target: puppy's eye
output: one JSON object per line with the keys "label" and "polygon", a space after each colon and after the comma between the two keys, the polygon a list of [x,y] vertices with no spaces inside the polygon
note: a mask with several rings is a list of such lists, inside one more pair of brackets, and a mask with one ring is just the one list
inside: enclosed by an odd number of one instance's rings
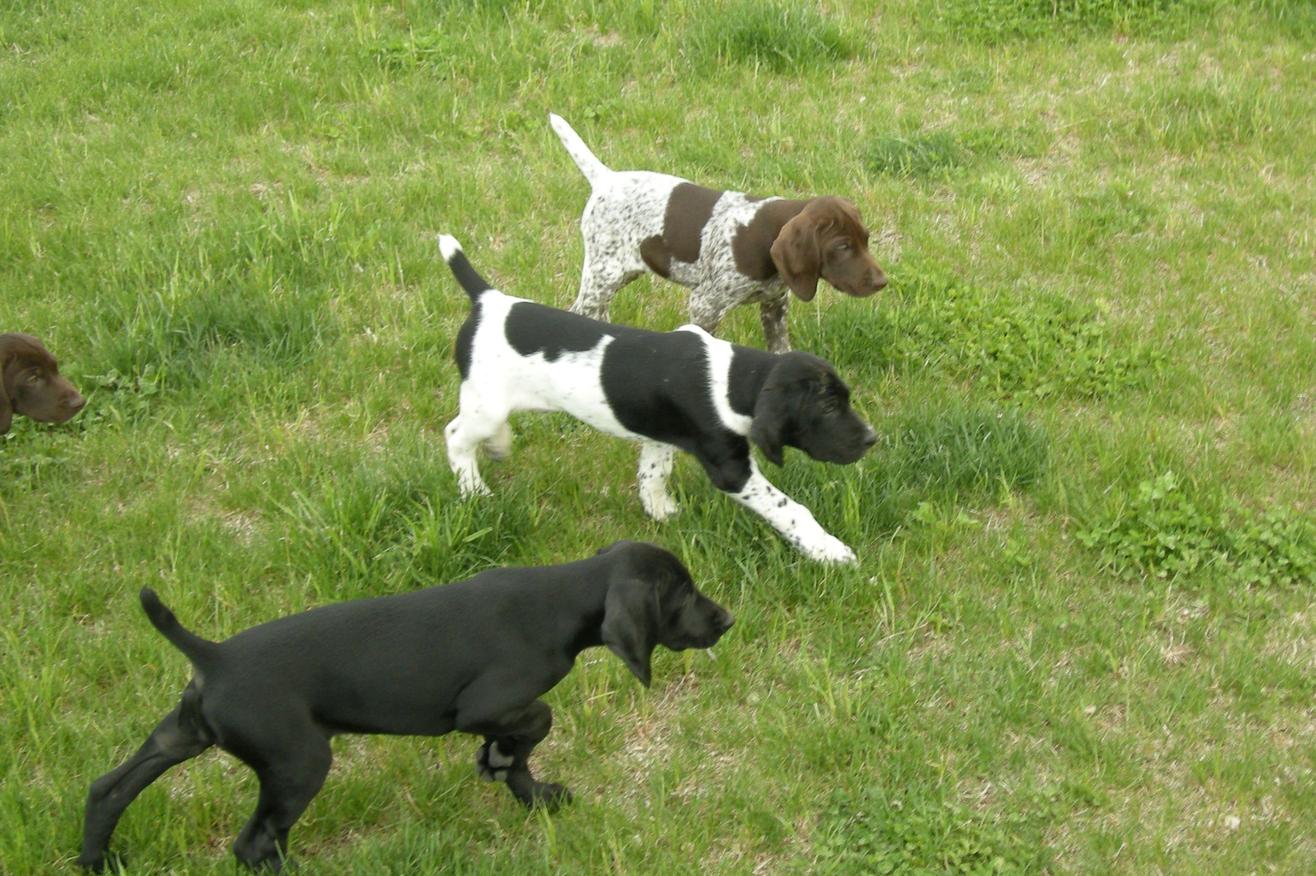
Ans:
{"label": "puppy's eye", "polygon": [[39,371],[32,371],[27,377],[25,382],[29,385],[36,385],[42,382],[43,376]]}

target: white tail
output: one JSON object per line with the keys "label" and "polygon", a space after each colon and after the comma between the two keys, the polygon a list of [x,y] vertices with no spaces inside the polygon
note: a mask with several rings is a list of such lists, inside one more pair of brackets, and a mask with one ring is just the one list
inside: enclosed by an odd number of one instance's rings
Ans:
{"label": "white tail", "polygon": [[564,119],[550,112],[549,117],[550,123],[569,154],[589,183],[594,187],[598,178],[613,172],[595,156],[579,136]]}
{"label": "white tail", "polygon": [[440,234],[438,238],[438,243],[441,254],[445,261],[450,262],[455,254],[462,252],[461,244],[453,236],[446,234]]}

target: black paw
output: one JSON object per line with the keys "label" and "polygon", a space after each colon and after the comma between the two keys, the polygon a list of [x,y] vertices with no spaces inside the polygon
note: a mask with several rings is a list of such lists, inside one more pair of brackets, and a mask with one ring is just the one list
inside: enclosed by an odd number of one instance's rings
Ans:
{"label": "black paw", "polygon": [[92,873],[103,873],[107,871],[116,872],[123,870],[126,865],[126,861],[122,855],[114,852],[107,852],[92,856],[82,855],[76,861],[78,866]]}
{"label": "black paw", "polygon": [[551,812],[572,802],[573,797],[569,790],[560,784],[536,782],[530,791],[529,800],[521,800],[529,807],[542,807]]}

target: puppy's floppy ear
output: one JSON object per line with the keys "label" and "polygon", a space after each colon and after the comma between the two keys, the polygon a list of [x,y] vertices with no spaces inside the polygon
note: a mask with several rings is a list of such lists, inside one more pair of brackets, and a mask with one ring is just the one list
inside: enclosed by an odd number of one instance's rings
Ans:
{"label": "puppy's floppy ear", "polygon": [[13,407],[6,388],[6,371],[15,357],[8,355],[6,350],[0,349],[0,435],[6,434],[11,427],[13,415]]}
{"label": "puppy's floppy ear", "polygon": [[816,218],[806,209],[784,225],[770,249],[771,258],[779,273],[796,296],[803,301],[810,301],[815,297],[821,272],[821,255]]}
{"label": "puppy's floppy ear", "polygon": [[777,466],[784,464],[783,450],[787,440],[787,430],[789,426],[792,392],[788,385],[789,360],[783,357],[770,372],[755,402],[749,435],[750,440],[761,449],[767,459]]}
{"label": "puppy's floppy ear", "polygon": [[604,618],[601,627],[602,642],[621,659],[646,688],[651,685],[651,655],[657,643],[659,619],[658,594],[650,582],[636,576],[628,569],[615,576],[606,596]]}

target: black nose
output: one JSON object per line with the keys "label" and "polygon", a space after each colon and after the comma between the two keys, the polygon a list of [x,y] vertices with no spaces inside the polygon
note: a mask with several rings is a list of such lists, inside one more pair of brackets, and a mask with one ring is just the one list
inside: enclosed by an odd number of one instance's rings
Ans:
{"label": "black nose", "polygon": [[717,621],[719,635],[725,632],[733,626],[735,621],[732,615],[724,609]]}
{"label": "black nose", "polygon": [[877,434],[873,430],[869,429],[862,439],[862,443],[865,448],[871,447],[877,442],[878,438]]}

